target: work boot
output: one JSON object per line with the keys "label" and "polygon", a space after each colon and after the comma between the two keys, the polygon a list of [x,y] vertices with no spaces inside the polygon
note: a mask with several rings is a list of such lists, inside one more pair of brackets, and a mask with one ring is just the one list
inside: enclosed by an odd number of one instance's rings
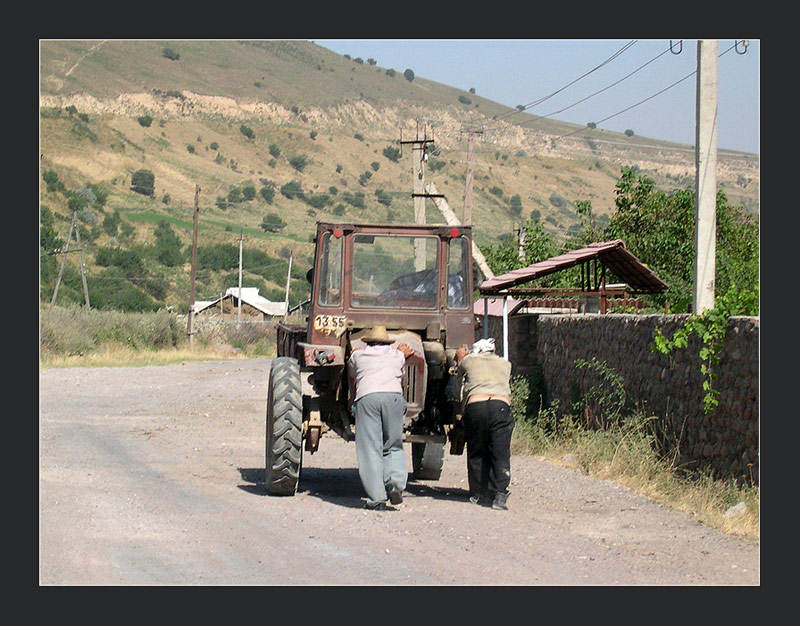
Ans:
{"label": "work boot", "polygon": [[508,508],[507,501],[509,494],[508,492],[498,492],[495,496],[492,504],[492,508],[498,510],[507,510]]}
{"label": "work boot", "polygon": [[388,496],[390,501],[393,505],[397,505],[403,503],[403,497],[401,489],[395,485],[391,487],[388,491]]}

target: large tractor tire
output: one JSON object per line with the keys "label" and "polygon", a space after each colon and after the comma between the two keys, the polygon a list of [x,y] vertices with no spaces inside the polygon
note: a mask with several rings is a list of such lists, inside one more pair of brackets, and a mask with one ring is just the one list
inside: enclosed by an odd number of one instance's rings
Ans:
{"label": "large tractor tire", "polygon": [[427,480],[439,480],[442,472],[444,460],[444,443],[430,442],[425,443],[412,443],[412,458],[413,474],[416,479]]}
{"label": "large tractor tire", "polygon": [[292,496],[296,493],[300,475],[302,460],[302,407],[303,403],[299,364],[296,359],[289,357],[281,357],[273,359],[269,376],[266,418],[266,491],[273,495]]}

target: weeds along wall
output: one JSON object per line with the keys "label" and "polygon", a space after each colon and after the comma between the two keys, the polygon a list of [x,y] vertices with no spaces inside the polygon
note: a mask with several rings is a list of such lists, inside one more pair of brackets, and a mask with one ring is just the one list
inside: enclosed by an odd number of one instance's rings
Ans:
{"label": "weeds along wall", "polygon": [[[513,365],[512,376],[527,375],[541,395],[545,407],[555,407],[560,414],[571,412],[575,402],[590,395],[597,396],[608,382],[595,368],[575,366],[579,360],[601,362],[621,380],[625,391],[625,408],[627,412],[639,410],[652,418],[661,443],[675,454],[675,464],[683,468],[711,471],[719,478],[735,478],[758,483],[759,465],[759,317],[733,317],[729,320],[724,347],[714,371],[713,387],[719,391],[719,405],[707,415],[703,412],[703,378],[699,353],[701,341],[693,334],[686,348],[675,350],[667,355],[652,352],[656,327],[670,338],[688,315],[604,315],[588,314],[536,315],[514,315],[509,320],[509,359]],[[489,318],[488,331],[496,340],[498,354],[504,354],[502,318]],[[605,417],[584,406],[582,419],[595,425]],[[484,336],[482,317],[475,338]]]}

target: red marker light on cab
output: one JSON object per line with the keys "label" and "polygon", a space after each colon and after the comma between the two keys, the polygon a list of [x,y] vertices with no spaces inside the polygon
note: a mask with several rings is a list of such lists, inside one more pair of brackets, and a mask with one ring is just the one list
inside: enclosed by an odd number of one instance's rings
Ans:
{"label": "red marker light on cab", "polygon": [[333,234],[336,239],[341,238],[343,234],[343,232],[341,228],[336,228],[333,230]]}

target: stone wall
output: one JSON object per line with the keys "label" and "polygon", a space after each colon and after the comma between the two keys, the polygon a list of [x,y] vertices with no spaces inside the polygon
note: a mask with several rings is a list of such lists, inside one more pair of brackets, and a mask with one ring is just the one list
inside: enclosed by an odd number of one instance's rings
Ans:
{"label": "stone wall", "polygon": [[[730,319],[724,348],[717,366],[714,386],[719,392],[719,406],[707,416],[703,412],[703,380],[700,368],[699,340],[692,335],[688,347],[665,355],[651,352],[655,330],[658,326],[668,338],[683,323],[687,315],[611,315],[568,314],[564,315],[520,315],[509,318],[509,358],[513,365],[513,374],[537,373],[547,407],[556,402],[560,412],[568,411],[577,397],[584,397],[589,389],[608,384],[595,367],[576,368],[576,359],[603,363],[623,380],[628,409],[639,409],[658,419],[658,430],[667,442],[679,451],[677,462],[683,467],[713,471],[719,477],[734,477],[758,482],[759,454],[759,317],[736,317]],[[490,318],[489,335],[495,338],[499,354],[503,353],[502,319]],[[482,319],[475,338],[483,337]]]}

